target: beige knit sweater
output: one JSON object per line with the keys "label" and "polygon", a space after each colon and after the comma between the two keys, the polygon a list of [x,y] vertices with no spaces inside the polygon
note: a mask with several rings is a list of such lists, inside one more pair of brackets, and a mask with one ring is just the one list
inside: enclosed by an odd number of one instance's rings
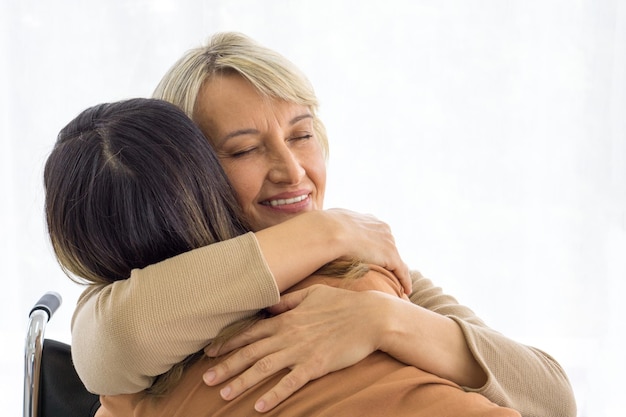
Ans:
{"label": "beige knit sweater", "polygon": [[[106,395],[134,393],[149,387],[155,378],[189,355],[202,349],[224,326],[278,302],[279,292],[253,234],[249,233],[237,238],[194,250],[140,270],[134,270],[129,279],[104,286],[89,287],[80,297],[72,322],[72,357],[80,377],[91,392]],[[468,308],[463,306],[414,270],[411,302],[454,319],[462,329],[469,347],[488,376],[486,384],[477,391],[497,404],[518,410],[524,416],[575,417],[576,408],[572,390],[564,372],[558,363],[544,352],[515,342],[489,328]]]}

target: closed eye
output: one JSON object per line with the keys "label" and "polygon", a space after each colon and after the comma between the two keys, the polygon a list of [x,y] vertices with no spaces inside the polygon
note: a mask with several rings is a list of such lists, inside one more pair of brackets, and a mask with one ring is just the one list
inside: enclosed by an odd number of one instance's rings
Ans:
{"label": "closed eye", "polygon": [[234,158],[242,157],[249,154],[253,152],[258,148],[254,147],[251,147],[253,148],[248,148],[238,151],[231,153],[230,156]]}
{"label": "closed eye", "polygon": [[307,140],[313,138],[313,135],[311,134],[307,134],[305,135],[304,135],[293,137],[289,139],[290,141]]}

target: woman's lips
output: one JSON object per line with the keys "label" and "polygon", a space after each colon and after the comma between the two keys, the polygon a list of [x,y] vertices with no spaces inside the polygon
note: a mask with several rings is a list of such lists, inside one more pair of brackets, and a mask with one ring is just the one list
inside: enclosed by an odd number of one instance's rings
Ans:
{"label": "woman's lips", "polygon": [[262,201],[261,204],[266,206],[277,207],[294,204],[299,203],[309,198],[310,194],[305,194],[297,196],[291,198],[281,199],[275,199]]}

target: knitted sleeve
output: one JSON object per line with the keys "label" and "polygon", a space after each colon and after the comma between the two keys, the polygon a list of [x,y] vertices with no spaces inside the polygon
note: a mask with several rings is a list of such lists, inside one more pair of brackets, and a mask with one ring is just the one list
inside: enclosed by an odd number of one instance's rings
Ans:
{"label": "knitted sleeve", "polygon": [[429,280],[417,272],[412,272],[413,284],[413,292],[410,297],[413,303],[451,318],[461,327],[470,350],[487,375],[487,382],[483,387],[474,390],[466,388],[466,391],[475,391],[485,396],[498,405],[512,408],[518,411],[525,417],[551,416],[556,417],[576,417],[576,405],[571,386],[564,371],[555,359],[538,349],[520,344],[487,327],[469,308],[461,305],[452,297],[445,294]]}
{"label": "knitted sleeve", "polygon": [[149,387],[157,376],[165,372],[189,355],[198,351],[226,325],[279,302],[279,291],[252,232],[242,236],[191,251],[139,270],[133,270],[130,278],[104,286],[92,286],[86,289],[79,299],[72,321],[72,357],[79,376],[89,391],[103,395],[134,393]]}

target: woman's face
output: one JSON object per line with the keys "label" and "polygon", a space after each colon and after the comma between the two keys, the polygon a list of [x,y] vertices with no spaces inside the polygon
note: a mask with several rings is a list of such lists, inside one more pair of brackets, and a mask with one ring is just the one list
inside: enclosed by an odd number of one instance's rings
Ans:
{"label": "woman's face", "polygon": [[322,209],[326,179],[326,166],[321,146],[314,134],[313,119],[308,107],[289,102],[264,97],[246,80],[238,75],[214,75],[200,90],[194,114],[194,118],[206,136],[211,140],[223,167],[236,192],[237,199],[254,231],[280,223],[303,212]]}

